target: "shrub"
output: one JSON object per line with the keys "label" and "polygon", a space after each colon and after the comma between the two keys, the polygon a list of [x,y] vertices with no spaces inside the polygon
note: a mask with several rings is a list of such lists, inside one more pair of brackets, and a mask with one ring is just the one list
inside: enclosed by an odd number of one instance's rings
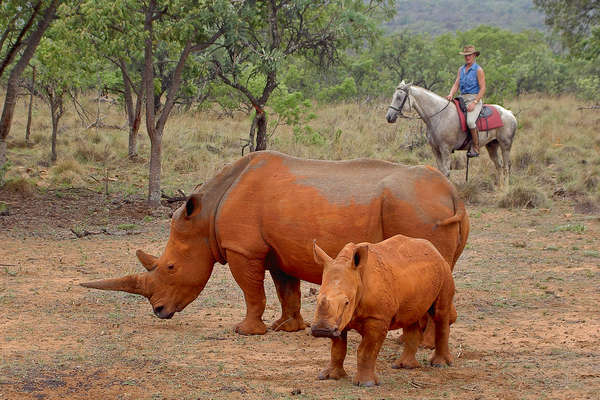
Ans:
{"label": "shrub", "polygon": [[536,188],[521,186],[517,186],[510,189],[500,200],[498,204],[500,208],[538,208],[546,205],[548,201],[545,195],[541,191]]}
{"label": "shrub", "polygon": [[461,198],[465,201],[472,204],[476,204],[480,202],[481,189],[477,182],[473,179],[469,181],[457,184],[456,187],[459,193]]}
{"label": "shrub", "polygon": [[35,183],[31,179],[19,177],[20,178],[14,178],[8,179],[5,183],[3,187],[7,191],[15,193],[19,193],[23,195],[30,195],[34,193],[35,189]]}
{"label": "shrub", "polygon": [[52,173],[55,174],[61,174],[70,171],[78,173],[81,173],[81,166],[76,160],[72,159],[68,159],[66,160],[62,160],[57,163],[52,169]]}

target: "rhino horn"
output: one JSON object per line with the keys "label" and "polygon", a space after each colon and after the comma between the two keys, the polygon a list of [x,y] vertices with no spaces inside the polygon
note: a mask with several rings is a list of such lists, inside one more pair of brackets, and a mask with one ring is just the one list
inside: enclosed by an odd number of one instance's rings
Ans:
{"label": "rhino horn", "polygon": [[139,274],[135,275],[129,275],[119,278],[108,279],[90,282],[80,283],[81,286],[91,288],[103,290],[120,291],[141,295],[147,297],[149,295],[146,289],[146,281],[145,276]]}
{"label": "rhino horn", "polygon": [[156,268],[158,258],[147,253],[141,250],[137,250],[136,255],[142,265],[149,271],[151,271]]}

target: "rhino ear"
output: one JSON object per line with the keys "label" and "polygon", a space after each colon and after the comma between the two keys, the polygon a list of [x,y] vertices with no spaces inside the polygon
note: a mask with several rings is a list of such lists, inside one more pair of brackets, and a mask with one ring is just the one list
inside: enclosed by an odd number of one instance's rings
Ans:
{"label": "rhino ear", "polygon": [[148,254],[141,250],[137,250],[136,255],[140,262],[148,271],[152,271],[157,266],[156,261],[157,263],[158,258],[149,254]]}
{"label": "rhino ear", "polygon": [[362,244],[364,245],[360,245],[356,246],[352,260],[352,264],[354,268],[358,268],[365,265],[368,259],[368,245],[366,244]]}
{"label": "rhino ear", "polygon": [[331,257],[328,256],[327,253],[316,244],[316,239],[313,239],[313,254],[315,262],[320,265],[324,265],[332,261]]}
{"label": "rhino ear", "polygon": [[201,196],[197,194],[192,194],[188,199],[186,202],[185,207],[185,218],[189,218],[201,211]]}

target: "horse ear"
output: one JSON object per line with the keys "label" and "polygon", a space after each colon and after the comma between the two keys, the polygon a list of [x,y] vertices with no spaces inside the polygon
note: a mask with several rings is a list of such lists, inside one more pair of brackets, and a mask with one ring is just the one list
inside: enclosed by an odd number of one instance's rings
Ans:
{"label": "horse ear", "polygon": [[399,84],[399,86],[401,86],[405,85],[405,83],[404,78]]}

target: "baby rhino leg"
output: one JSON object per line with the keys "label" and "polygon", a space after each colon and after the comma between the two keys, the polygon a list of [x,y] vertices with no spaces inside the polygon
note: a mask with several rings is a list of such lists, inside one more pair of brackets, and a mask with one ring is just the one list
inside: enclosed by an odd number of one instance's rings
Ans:
{"label": "baby rhino leg", "polygon": [[339,338],[332,338],[331,355],[331,359],[328,367],[321,371],[318,376],[319,380],[333,379],[337,380],[347,375],[343,367],[344,362],[347,350],[347,331],[343,331]]}
{"label": "baby rhino leg", "polygon": [[449,285],[451,289],[442,290],[442,292],[436,303],[434,319],[435,323],[435,351],[430,361],[432,366],[440,367],[444,364],[451,365],[453,361],[453,358],[449,350],[449,343],[448,345],[450,325],[451,320],[456,320],[456,311],[452,302],[452,296],[454,292],[454,285],[452,281]]}
{"label": "baby rhino leg", "polygon": [[402,368],[411,369],[421,367],[415,356],[421,339],[421,330],[418,322],[403,329],[404,345],[404,349],[401,357],[393,362],[392,367],[397,369]]}
{"label": "baby rhino leg", "polygon": [[378,354],[387,334],[389,324],[387,324],[382,321],[373,320],[369,320],[364,323],[361,333],[362,339],[358,349],[357,372],[353,380],[354,385],[365,386],[369,387],[380,384],[378,378],[375,372],[375,365]]}

